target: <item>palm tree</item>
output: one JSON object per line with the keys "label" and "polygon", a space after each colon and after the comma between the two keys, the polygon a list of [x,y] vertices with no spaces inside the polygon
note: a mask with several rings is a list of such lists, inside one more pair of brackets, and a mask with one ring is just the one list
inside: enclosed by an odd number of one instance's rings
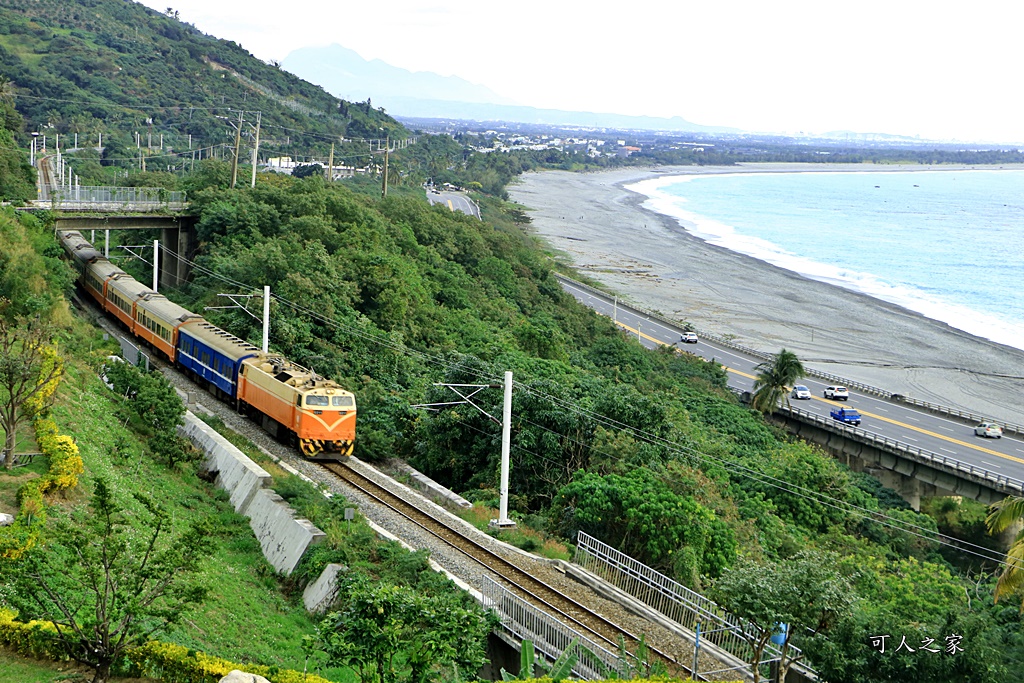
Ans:
{"label": "palm tree", "polygon": [[[1019,528],[1015,538],[1006,554],[1006,564],[997,582],[994,594],[995,601],[1012,594],[1024,586],[1024,528]],[[1009,496],[992,505],[985,521],[990,534],[1000,533],[1024,520],[1024,497]],[[1024,600],[1022,600],[1022,610],[1024,610]]]}
{"label": "palm tree", "polygon": [[762,363],[757,366],[758,375],[754,384],[751,404],[753,408],[763,413],[773,412],[784,399],[789,406],[789,387],[805,374],[803,365],[794,353],[783,349],[769,360]]}

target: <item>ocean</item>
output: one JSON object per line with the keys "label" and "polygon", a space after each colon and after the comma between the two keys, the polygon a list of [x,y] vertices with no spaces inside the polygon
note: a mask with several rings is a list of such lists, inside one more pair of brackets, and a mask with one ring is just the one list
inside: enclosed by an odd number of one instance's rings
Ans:
{"label": "ocean", "polygon": [[1024,350],[1024,170],[941,170],[937,171],[748,173],[659,177],[627,187],[648,197],[645,207],[677,219],[690,233],[712,244],[751,256],[813,279],[850,289],[904,307],[972,334]]}

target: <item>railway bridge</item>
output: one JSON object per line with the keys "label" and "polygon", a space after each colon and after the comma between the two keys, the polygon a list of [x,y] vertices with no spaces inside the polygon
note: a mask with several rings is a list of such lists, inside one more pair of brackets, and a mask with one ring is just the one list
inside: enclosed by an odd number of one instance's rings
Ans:
{"label": "railway bridge", "polygon": [[81,186],[75,175],[58,154],[42,155],[36,160],[37,176],[37,199],[17,209],[23,211],[47,210],[56,213],[55,230],[78,230],[98,247],[97,232],[102,231],[104,256],[110,258],[110,232],[114,230],[159,231],[160,256],[158,286],[175,287],[185,282],[190,274],[190,263],[195,251],[195,218],[181,214],[186,206],[186,194],[161,188],[96,186]]}
{"label": "railway bridge", "polygon": [[159,284],[161,288],[179,286],[187,280],[191,272],[190,264],[196,248],[195,218],[190,216],[159,214],[126,215],[114,213],[87,215],[60,215],[55,220],[55,229],[59,231],[68,230],[77,230],[98,248],[97,232],[103,231],[103,255],[109,258],[110,244],[110,231],[115,230],[159,230]]}

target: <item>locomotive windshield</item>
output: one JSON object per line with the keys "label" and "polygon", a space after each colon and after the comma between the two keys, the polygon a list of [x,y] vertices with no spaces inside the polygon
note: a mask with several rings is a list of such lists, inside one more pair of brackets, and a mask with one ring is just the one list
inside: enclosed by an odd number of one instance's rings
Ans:
{"label": "locomotive windshield", "polygon": [[328,406],[330,401],[329,397],[310,394],[306,396],[305,402],[307,406]]}
{"label": "locomotive windshield", "polygon": [[351,396],[333,396],[332,399],[332,405],[335,407],[355,407],[354,398]]}

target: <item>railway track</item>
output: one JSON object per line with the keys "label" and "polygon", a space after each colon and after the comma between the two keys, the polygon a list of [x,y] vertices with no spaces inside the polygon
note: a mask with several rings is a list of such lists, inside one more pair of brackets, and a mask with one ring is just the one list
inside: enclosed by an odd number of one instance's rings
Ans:
{"label": "railway track", "polygon": [[[439,519],[346,464],[319,461],[316,466],[331,473],[343,483],[402,518],[406,522],[423,531],[500,579],[510,591],[610,652],[619,653],[620,636],[628,652],[636,653],[641,642],[640,637],[570,597],[472,537],[477,534],[466,529],[459,529],[460,522]],[[686,676],[690,670],[676,658],[644,640],[647,653],[646,664],[662,663],[671,675]],[[150,353],[151,363],[166,374],[177,378],[175,384],[203,394],[205,390],[154,353]],[[241,417],[229,406],[218,404],[215,409],[224,418],[232,417],[247,426],[240,432],[253,439],[253,432],[263,433],[259,426]],[[89,301],[78,301],[106,329],[115,334],[123,333]],[[278,442],[281,448],[290,451],[298,461],[315,464],[303,458],[297,448],[288,447]]]}
{"label": "railway track", "polygon": [[[610,651],[618,653],[620,637],[630,652],[636,652],[641,638],[629,632],[597,613],[562,593],[474,539],[471,535],[432,516],[345,464],[335,463],[319,463],[325,468],[368,497],[400,514],[406,519],[456,549],[498,576],[518,595]],[[678,662],[669,655],[645,643],[649,655],[648,663],[660,662],[672,674],[689,674],[689,669]]]}

